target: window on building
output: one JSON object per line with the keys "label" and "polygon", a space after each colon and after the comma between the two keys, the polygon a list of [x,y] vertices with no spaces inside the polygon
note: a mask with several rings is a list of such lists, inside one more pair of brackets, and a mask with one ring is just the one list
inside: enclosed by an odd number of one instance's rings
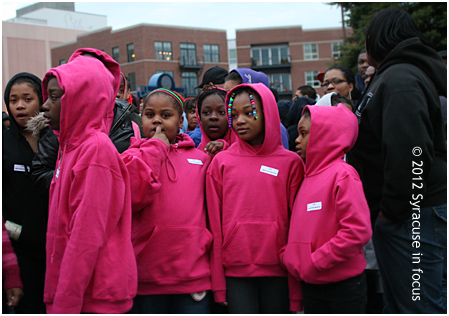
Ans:
{"label": "window on building", "polygon": [[128,62],[132,62],[136,60],[135,59],[134,44],[132,43],[128,44],[127,45],[127,58]]}
{"label": "window on building", "polygon": [[59,59],[59,65],[66,64],[66,60],[65,59],[61,59],[60,61]]}
{"label": "window on building", "polygon": [[118,64],[119,62],[119,47],[117,46],[115,47],[113,47],[112,50],[112,57]]}
{"label": "window on building", "polygon": [[320,82],[317,78],[317,73],[318,75],[319,71],[306,71],[305,73],[305,77],[306,81],[305,85],[309,85],[315,88],[321,87],[320,86]]}
{"label": "window on building", "polygon": [[180,43],[181,63],[183,65],[197,65],[196,48],[196,44],[190,43]]}
{"label": "window on building", "polygon": [[332,45],[332,57],[336,59],[340,58],[341,54],[341,47],[343,46],[343,42],[333,42]]}
{"label": "window on building", "polygon": [[173,79],[174,77],[174,73],[175,72],[171,71],[158,70],[157,69],[156,74],[162,73],[166,73],[169,74]]}
{"label": "window on building", "polygon": [[132,91],[136,91],[136,76],[135,72],[131,72],[133,73],[128,73],[128,77],[130,84],[130,90]]}
{"label": "window on building", "polygon": [[318,44],[316,43],[312,43],[308,44],[304,44],[304,59],[307,60],[311,60],[318,59]]}
{"label": "window on building", "polygon": [[291,79],[291,75],[289,74],[271,74],[269,75],[268,75],[270,83],[271,88],[275,89],[279,92],[291,92],[292,90]]}
{"label": "window on building", "polygon": [[229,63],[230,65],[235,64],[237,64],[237,58],[236,49],[230,49],[229,52]]}
{"label": "window on building", "polygon": [[289,49],[287,45],[283,45],[279,46],[275,46],[263,47],[252,48],[251,52],[252,58],[252,66],[266,66],[286,64],[290,63],[289,56]]}
{"label": "window on building", "polygon": [[172,43],[170,42],[162,42],[156,41],[154,42],[155,46],[155,55],[156,60],[163,60],[168,61],[172,60],[173,56],[172,47]]}
{"label": "window on building", "polygon": [[198,93],[195,93],[195,89],[198,84],[198,77],[196,73],[194,72],[182,72],[181,77],[182,75],[182,87],[185,88],[186,96],[194,96]]}
{"label": "window on building", "polygon": [[204,61],[207,62],[218,62],[220,61],[219,50],[219,45],[214,45],[204,44],[203,48],[204,50]]}

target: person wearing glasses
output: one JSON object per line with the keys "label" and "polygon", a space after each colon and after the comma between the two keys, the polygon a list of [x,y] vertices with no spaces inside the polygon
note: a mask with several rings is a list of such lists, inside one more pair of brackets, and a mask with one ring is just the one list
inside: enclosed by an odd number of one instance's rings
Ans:
{"label": "person wearing glasses", "polygon": [[336,92],[348,99],[353,101],[356,104],[360,97],[360,92],[356,86],[355,81],[355,77],[352,71],[348,68],[344,66],[339,65],[332,66],[325,71],[323,81],[321,85],[323,89],[324,95],[332,92]]}

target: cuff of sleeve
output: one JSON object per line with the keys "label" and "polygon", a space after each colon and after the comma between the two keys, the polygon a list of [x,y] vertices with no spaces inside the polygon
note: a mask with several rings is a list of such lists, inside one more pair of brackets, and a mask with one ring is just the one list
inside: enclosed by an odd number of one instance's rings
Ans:
{"label": "cuff of sleeve", "polygon": [[23,288],[23,285],[21,281],[20,275],[20,271],[18,266],[15,266],[10,268],[5,271],[3,271],[4,283],[4,288],[7,290],[13,288]]}
{"label": "cuff of sleeve", "polygon": [[302,300],[290,300],[290,310],[296,312],[302,311],[303,309],[303,307]]}
{"label": "cuff of sleeve", "polygon": [[226,290],[221,290],[223,291],[214,291],[214,296],[215,302],[219,303],[221,302],[225,302],[226,300]]}

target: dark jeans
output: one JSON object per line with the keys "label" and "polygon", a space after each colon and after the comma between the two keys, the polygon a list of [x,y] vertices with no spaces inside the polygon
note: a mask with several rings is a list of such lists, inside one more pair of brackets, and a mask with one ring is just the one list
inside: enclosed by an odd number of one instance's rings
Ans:
{"label": "dark jeans", "polygon": [[289,308],[289,300],[288,281],[287,277],[248,277],[242,278],[230,277],[226,277],[226,287],[227,285],[226,297],[228,304],[228,310],[230,314],[280,314],[290,313]]}
{"label": "dark jeans", "polygon": [[313,284],[301,282],[303,297],[303,301],[304,313],[311,314],[364,314],[367,302],[367,290],[365,272],[355,277],[334,283],[324,284]]}
{"label": "dark jeans", "polygon": [[[411,314],[420,313],[446,313],[447,307],[447,204],[434,207],[422,207],[419,211],[420,218],[399,222],[393,222],[383,221],[377,218],[374,229],[373,240],[384,293],[384,308],[383,313]],[[412,241],[419,241],[419,247],[413,246]]]}
{"label": "dark jeans", "polygon": [[20,275],[23,286],[24,295],[21,299],[18,306],[14,308],[16,314],[33,314],[46,313],[46,307],[43,301],[44,297],[45,269],[46,271],[45,258],[38,259],[36,258],[19,255],[17,255],[18,262],[20,270]]}
{"label": "dark jeans", "polygon": [[210,314],[212,305],[213,297],[212,293],[209,290],[205,298],[198,302],[193,299],[190,294],[178,294],[156,295],[137,295],[135,298],[133,307],[129,313],[134,314]]}

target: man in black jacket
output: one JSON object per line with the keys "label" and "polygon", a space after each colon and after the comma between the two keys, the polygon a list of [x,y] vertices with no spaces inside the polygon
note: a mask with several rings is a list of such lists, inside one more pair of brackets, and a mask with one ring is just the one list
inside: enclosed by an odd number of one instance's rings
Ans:
{"label": "man in black jacket", "polygon": [[401,9],[387,9],[380,12],[373,18],[367,31],[366,46],[368,62],[377,69],[356,111],[359,121],[359,136],[354,148],[348,153],[348,160],[359,172],[370,209],[373,227],[373,239],[384,291],[384,313],[447,313],[446,301],[447,229],[446,146],[439,95],[447,96],[447,83],[445,63],[430,46],[417,27],[411,16]]}

